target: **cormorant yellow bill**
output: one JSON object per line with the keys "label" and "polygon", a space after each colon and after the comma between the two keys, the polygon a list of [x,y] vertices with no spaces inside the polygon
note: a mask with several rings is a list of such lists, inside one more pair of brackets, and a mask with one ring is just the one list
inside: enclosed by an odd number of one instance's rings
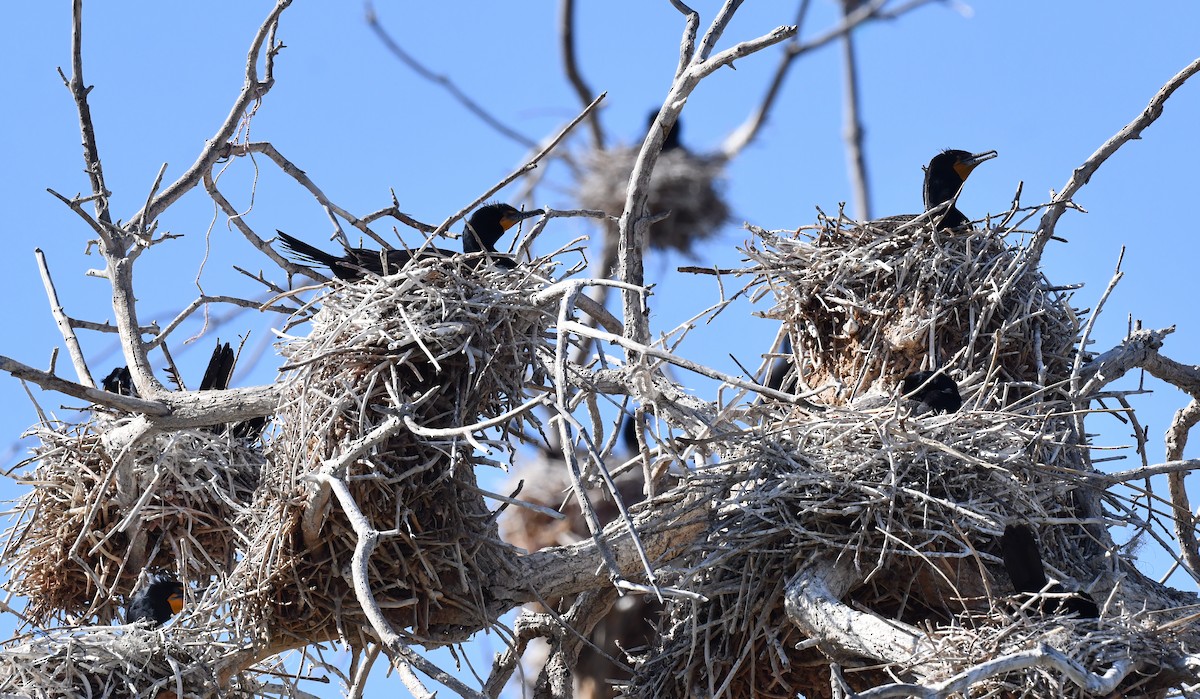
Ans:
{"label": "cormorant yellow bill", "polygon": [[969,175],[978,165],[987,160],[994,158],[998,156],[998,152],[993,150],[976,154],[972,154],[956,161],[953,166],[955,171],[964,182]]}

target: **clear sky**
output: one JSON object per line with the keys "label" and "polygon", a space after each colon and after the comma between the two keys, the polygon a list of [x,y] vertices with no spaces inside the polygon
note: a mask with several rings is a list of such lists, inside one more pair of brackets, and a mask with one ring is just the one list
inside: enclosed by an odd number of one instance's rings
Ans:
{"label": "clear sky", "polygon": [[[1163,83],[1200,54],[1200,5],[1191,0],[1144,3],[1007,0],[956,5],[939,2],[857,33],[868,163],[876,216],[919,211],[921,166],[942,147],[1000,151],[972,176],[958,207],[973,217],[1006,210],[1020,182],[1027,205],[1045,201],[1096,148],[1142,110]],[[371,34],[359,3],[298,2],[284,14],[275,84],[250,124],[251,139],[270,141],[341,206],[359,215],[387,206],[394,190],[404,211],[435,224],[474,199],[521,162],[525,149],[493,132],[436,86],[419,79],[392,57]],[[126,219],[141,206],[160,166],[166,161],[168,182],[184,171],[224,118],[241,85],[246,50],[270,3],[214,0],[202,3],[92,3],[85,9],[85,74],[115,217]],[[90,230],[45,189],[70,195],[87,190],[74,107],[54,68],[69,67],[70,2],[29,2],[4,7],[10,37],[0,47],[4,88],[0,201],[8,215],[7,253],[0,260],[8,303],[0,304],[1,354],[43,368],[62,341],[49,313],[32,250],[44,249],[68,314],[97,321],[112,320],[108,284],[83,273],[103,263],[85,252]],[[1200,83],[1194,81],[1175,94],[1159,121],[1105,164],[1075,201],[1091,213],[1067,213],[1042,264],[1056,284],[1084,283],[1074,305],[1094,308],[1125,245],[1124,278],[1096,325],[1094,351],[1119,342],[1131,317],[1149,327],[1177,326],[1162,352],[1184,363],[1200,363],[1196,222],[1185,212],[1197,194],[1196,162],[1200,161]],[[555,1],[520,2],[378,2],[380,18],[403,47],[533,140],[555,131],[581,107],[560,69]],[[841,68],[838,50],[830,46],[797,61],[763,134],[728,168],[727,194],[736,222],[696,251],[703,263],[734,267],[744,221],[768,228],[791,228],[814,221],[816,205],[829,212],[850,197],[842,138]],[[580,1],[577,28],[582,73],[594,90],[609,92],[602,115],[611,140],[629,143],[641,137],[647,112],[662,102],[675,67],[683,21],[666,0]],[[185,237],[144,254],[134,275],[143,319],[165,322],[197,295],[197,279],[207,293],[257,294],[230,265],[275,275],[271,264],[227,226],[201,191],[194,191],[164,216],[160,227]],[[232,162],[220,185],[243,208],[261,236],[279,228],[316,242],[329,236],[330,224],[313,200],[264,160]],[[715,148],[759,101],[779,53],[771,49],[714,75],[697,89],[683,113],[685,146],[697,151]],[[252,330],[249,346],[266,352],[254,370],[235,377],[236,386],[269,382],[278,363],[269,345],[277,318],[240,314],[188,346],[179,341],[203,329],[192,322],[172,348],[186,375],[196,383],[214,341]],[[681,353],[736,374],[729,352],[751,365],[769,344],[776,327],[743,311],[725,313],[715,333],[698,332]],[[688,258],[661,255],[647,264],[647,280],[657,284],[652,329],[664,332],[718,298],[710,278],[683,278],[673,270]],[[18,462],[29,445],[17,438],[37,417],[19,381],[0,377],[0,444],[13,443],[4,462]],[[797,2],[748,2],[726,32],[723,47],[791,22]],[[1155,393],[1133,399],[1151,439],[1149,459],[1162,460],[1162,431],[1187,397],[1147,379]],[[551,165],[533,204],[573,209],[567,170]],[[112,336],[82,336],[97,380],[121,362]],[[1100,443],[1129,444],[1129,427],[1108,418],[1088,423]],[[810,37],[830,26],[835,3],[818,0],[803,34]],[[563,241],[588,230],[586,223],[558,220],[545,234]],[[33,390],[43,408],[69,418],[59,397]],[[1142,562],[1148,570],[1165,571],[1165,558],[1147,548]],[[719,3],[695,0],[705,26]],[[14,498],[21,490],[0,479],[0,495]],[[1171,583],[1195,591],[1195,583],[1177,574]]]}

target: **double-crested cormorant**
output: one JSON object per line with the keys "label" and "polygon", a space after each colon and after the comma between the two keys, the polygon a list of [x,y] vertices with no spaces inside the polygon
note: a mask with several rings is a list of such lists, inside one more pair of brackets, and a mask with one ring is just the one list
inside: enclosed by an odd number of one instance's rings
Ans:
{"label": "double-crested cormorant", "polygon": [[[365,272],[382,275],[396,273],[413,258],[415,252],[407,250],[374,250],[363,248],[348,248],[342,257],[330,254],[281,231],[276,231],[284,246],[300,259],[328,267],[335,277],[348,281],[363,279]],[[491,204],[478,209],[468,220],[462,238],[463,254],[480,253],[496,253],[495,244],[509,228],[522,220],[545,213],[541,208],[522,212],[507,204]],[[453,252],[437,248],[426,248],[417,255],[421,256],[430,255],[452,256]],[[511,268],[516,264],[506,258],[494,258],[494,262],[500,266]]]}
{"label": "double-crested cormorant", "polygon": [[126,611],[126,623],[150,621],[156,626],[162,625],[174,614],[182,610],[184,602],[182,583],[169,573],[160,571],[152,574],[148,585],[132,597]]}
{"label": "double-crested cormorant", "polygon": [[113,369],[101,382],[101,387],[107,392],[128,396],[137,397],[137,391],[133,384],[130,369],[126,366],[121,366]]}
{"label": "double-crested cormorant", "polygon": [[919,371],[906,376],[903,380],[901,386],[901,393],[913,400],[923,403],[937,413],[955,413],[962,407],[962,400],[958,388],[957,383],[944,373],[937,373],[930,371]]}
{"label": "double-crested cormorant", "polygon": [[[664,153],[673,150],[682,149],[682,145],[680,141],[681,125],[682,117],[677,117],[675,123],[670,130],[666,132],[661,150]],[[653,127],[655,121],[658,115],[658,110],[654,110],[650,112],[647,122],[647,130]]]}
{"label": "double-crested cormorant", "polygon": [[1046,614],[1074,614],[1086,618],[1098,618],[1100,614],[1099,607],[1087,593],[1080,591],[1073,592],[1068,595],[1066,589],[1059,583],[1048,584],[1037,542],[1031,530],[1023,524],[1006,526],[1001,542],[1002,557],[1008,574],[1018,592],[1036,595],[1040,593],[1046,594],[1037,607]]}
{"label": "double-crested cormorant", "polygon": [[[923,194],[925,209],[929,211],[940,205],[954,200],[973,169],[986,160],[996,157],[998,153],[994,150],[973,154],[963,150],[949,149],[940,153],[933,158],[925,169]],[[969,222],[968,218],[951,203],[949,207],[939,218],[936,228],[956,228]]]}
{"label": "double-crested cormorant", "polygon": [[[236,362],[236,354],[229,343],[222,343],[218,341],[199,385],[199,391],[216,390],[225,390],[229,388]],[[236,438],[254,439],[261,435],[267,421],[266,417],[256,417],[234,423],[213,425],[208,428],[212,433],[223,434],[228,427]]]}

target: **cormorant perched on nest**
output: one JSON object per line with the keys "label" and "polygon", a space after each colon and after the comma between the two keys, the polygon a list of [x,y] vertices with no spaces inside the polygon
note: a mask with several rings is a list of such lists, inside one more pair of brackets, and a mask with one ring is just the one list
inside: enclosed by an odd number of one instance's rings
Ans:
{"label": "cormorant perched on nest", "polygon": [[137,397],[137,393],[132,381],[131,372],[127,366],[121,366],[113,369],[101,382],[101,387],[106,391],[121,395]]}
{"label": "cormorant perched on nest", "polygon": [[[228,390],[236,363],[236,354],[229,343],[222,343],[218,341],[200,383],[198,391]],[[236,437],[246,439],[254,439],[261,435],[268,419],[260,416],[232,424],[232,434]],[[215,434],[223,434],[229,425],[219,424],[206,428]]]}
{"label": "cormorant perched on nest", "polygon": [[154,626],[159,626],[166,622],[174,614],[182,610],[184,604],[182,583],[168,572],[155,572],[150,577],[150,583],[141,591],[133,596],[127,608],[126,623],[134,623],[142,621],[152,621]]}
{"label": "cormorant perched on nest", "polygon": [[901,390],[902,394],[912,399],[925,404],[936,413],[955,413],[962,407],[962,401],[958,388],[957,383],[944,373],[937,373],[930,371],[918,371],[907,376],[902,380]]}
{"label": "cormorant perched on nest", "polygon": [[[363,279],[366,271],[378,275],[396,273],[414,257],[414,252],[409,250],[372,250],[364,248],[349,248],[342,257],[325,252],[281,231],[277,231],[284,246],[302,260],[327,266],[336,278],[348,281]],[[541,208],[523,212],[507,204],[490,204],[479,209],[468,219],[462,240],[463,254],[482,253],[496,253],[495,244],[509,228],[522,220],[545,213]],[[415,256],[451,256],[457,253],[437,248],[426,248]],[[511,269],[516,264],[508,258],[492,258],[496,264]]]}
{"label": "cormorant perched on nest", "polygon": [[1021,593],[1043,596],[1037,608],[1045,614],[1073,613],[1085,618],[1098,618],[1100,614],[1099,607],[1087,593],[1080,591],[1073,592],[1068,595],[1066,589],[1059,583],[1048,584],[1037,542],[1031,530],[1026,525],[1007,525],[1001,540],[1002,556],[1006,570],[1016,590]]}
{"label": "cormorant perched on nest", "polygon": [[[940,153],[933,158],[925,169],[923,194],[925,210],[929,211],[946,202],[953,202],[971,172],[981,163],[992,158],[997,157],[998,153],[994,150],[973,154],[963,150],[949,149]],[[941,216],[936,228],[956,228],[968,223],[969,219],[951,203],[949,207]]]}

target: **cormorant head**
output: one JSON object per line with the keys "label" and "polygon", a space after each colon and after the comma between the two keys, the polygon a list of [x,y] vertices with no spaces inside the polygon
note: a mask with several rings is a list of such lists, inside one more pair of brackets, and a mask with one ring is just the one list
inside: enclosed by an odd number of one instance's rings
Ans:
{"label": "cormorant head", "polygon": [[[927,211],[955,198],[969,175],[979,164],[998,155],[994,150],[973,154],[963,150],[951,149],[942,152],[935,156],[926,167],[924,187],[924,203]],[[952,205],[942,219],[939,227],[955,227],[965,223],[969,220]]]}
{"label": "cormorant head", "polygon": [[178,614],[184,607],[183,584],[171,574],[166,572],[159,572],[151,575],[151,581],[146,590],[146,594],[154,598],[165,598],[170,607],[172,614]]}
{"label": "cormorant head", "polygon": [[541,208],[522,212],[507,204],[488,204],[477,210],[468,220],[463,237],[463,253],[487,252],[495,252],[495,244],[508,229],[525,219],[545,213]]}
{"label": "cormorant head", "polygon": [[[673,126],[665,135],[661,151],[665,152],[676,149],[682,148],[680,140],[682,118],[678,117]],[[647,131],[652,127],[658,115],[658,109],[650,112],[647,122]]]}

